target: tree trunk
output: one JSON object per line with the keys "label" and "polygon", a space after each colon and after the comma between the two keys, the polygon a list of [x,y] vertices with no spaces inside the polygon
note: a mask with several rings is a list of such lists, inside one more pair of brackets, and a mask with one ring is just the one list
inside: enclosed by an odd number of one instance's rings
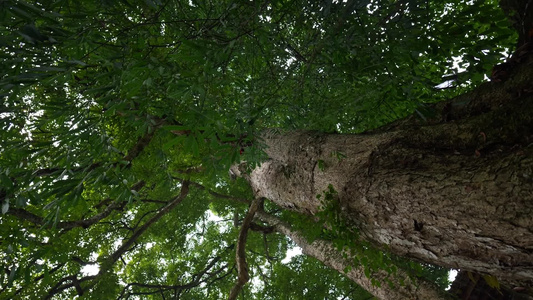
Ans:
{"label": "tree trunk", "polygon": [[358,228],[362,238],[395,254],[441,266],[494,275],[504,283],[533,285],[533,161],[531,144],[533,140],[533,97],[531,87],[533,80],[533,61],[530,55],[527,61],[516,67],[511,77],[503,82],[492,82],[484,84],[472,92],[437,107],[447,116],[420,126],[414,118],[409,118],[379,131],[360,135],[327,134],[305,131],[290,132],[283,134],[267,133],[263,136],[270,159],[246,176],[257,197],[265,197],[282,207],[312,216],[318,212],[323,204],[317,197],[331,185],[338,193],[338,201],[343,219]]}
{"label": "tree trunk", "polygon": [[[421,280],[414,282],[410,282],[409,276],[400,270],[392,276],[388,276],[387,272],[382,271],[372,274],[372,278],[383,284],[379,287],[373,284],[371,279],[366,276],[362,266],[355,266],[352,261],[344,257],[335,247],[331,242],[319,239],[309,242],[302,233],[295,230],[289,225],[270,215],[264,212],[258,212],[257,214],[260,220],[270,225],[278,232],[287,236],[301,248],[303,253],[317,259],[329,267],[336,270],[344,275],[372,294],[380,299],[397,299],[424,300],[428,299],[437,300],[442,300],[453,299],[450,295],[443,293],[439,293],[435,286],[428,282]],[[386,279],[390,280],[393,285],[384,284]],[[406,279],[404,284],[399,282],[399,278]]]}

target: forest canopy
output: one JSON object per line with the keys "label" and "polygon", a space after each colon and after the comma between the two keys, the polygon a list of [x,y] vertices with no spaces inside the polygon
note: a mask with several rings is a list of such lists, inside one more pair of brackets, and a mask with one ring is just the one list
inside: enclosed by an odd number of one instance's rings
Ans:
{"label": "forest canopy", "polygon": [[[206,1],[149,0],[31,1],[0,1],[0,128],[0,267],[0,299],[225,299],[241,274],[236,256],[241,227],[254,196],[246,180],[227,173],[232,165],[245,161],[250,170],[268,159],[261,134],[266,131],[278,133],[304,129],[337,134],[355,134],[369,131],[412,114],[421,121],[441,116],[432,105],[467,92],[489,79],[494,66],[506,60],[514,50],[519,36],[497,1],[393,1],[387,0],[335,1],[236,0]],[[371,299],[370,294],[349,279],[308,256],[298,256],[284,262],[287,250],[295,246],[286,236],[274,232],[268,224],[257,221],[250,225],[245,252],[250,281],[240,292],[242,299],[343,299]],[[402,268],[413,277],[425,277],[443,290],[447,287],[447,268],[418,263],[368,248],[368,270]],[[305,231],[309,239],[329,237],[326,229],[265,199],[264,210]]]}

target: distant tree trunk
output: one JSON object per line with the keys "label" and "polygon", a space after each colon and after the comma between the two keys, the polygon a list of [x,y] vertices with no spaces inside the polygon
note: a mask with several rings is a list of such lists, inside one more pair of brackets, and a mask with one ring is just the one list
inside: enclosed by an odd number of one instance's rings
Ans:
{"label": "distant tree trunk", "polygon": [[317,197],[331,184],[338,193],[338,202],[345,220],[359,229],[363,238],[375,245],[398,255],[437,265],[493,275],[503,282],[525,285],[533,285],[533,148],[533,96],[531,86],[533,79],[533,61],[530,54],[528,59],[513,69],[513,74],[508,80],[483,84],[472,92],[437,106],[435,111],[442,112],[442,117],[419,124],[414,117],[406,119],[374,132],[358,135],[327,134],[307,131],[263,134],[270,159],[246,176],[257,197],[264,197],[285,208],[312,216],[319,211],[322,204]]}

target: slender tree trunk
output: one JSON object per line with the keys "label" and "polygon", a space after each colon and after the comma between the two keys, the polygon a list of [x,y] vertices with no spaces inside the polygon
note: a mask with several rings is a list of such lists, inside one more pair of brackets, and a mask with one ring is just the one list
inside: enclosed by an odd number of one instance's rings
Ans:
{"label": "slender tree trunk", "polygon": [[514,70],[514,74],[508,81],[486,83],[471,93],[461,96],[437,108],[447,114],[446,118],[418,126],[412,117],[373,133],[358,135],[325,134],[316,132],[298,131],[283,134],[265,133],[264,138],[270,159],[246,176],[257,197],[265,197],[282,207],[312,216],[319,211],[322,204],[316,197],[332,185],[338,193],[338,201],[345,221],[357,227],[364,239],[395,254],[442,266],[493,275],[503,282],[533,285],[533,161],[531,145],[533,141],[533,97],[531,87],[533,80],[532,57]]}

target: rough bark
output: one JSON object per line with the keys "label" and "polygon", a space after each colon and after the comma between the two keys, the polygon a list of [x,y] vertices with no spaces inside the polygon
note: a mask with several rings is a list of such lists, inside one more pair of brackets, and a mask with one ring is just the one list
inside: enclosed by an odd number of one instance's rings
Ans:
{"label": "rough bark", "polygon": [[[400,270],[390,277],[385,271],[373,273],[372,278],[383,284],[379,287],[373,284],[370,278],[366,277],[362,266],[353,265],[353,261],[343,257],[342,253],[339,252],[332,243],[327,241],[318,239],[310,242],[304,237],[302,233],[295,230],[289,225],[270,215],[262,211],[258,211],[257,215],[260,220],[274,227],[276,231],[287,236],[301,248],[303,253],[319,260],[329,267],[343,274],[369,292],[380,299],[395,299],[399,300],[406,299],[414,300],[418,299],[423,300],[427,299],[438,300],[452,299],[449,294],[439,293],[436,287],[427,282],[421,280],[412,283],[406,274]],[[392,286],[385,284],[385,279],[390,280],[393,284]],[[399,278],[403,278],[408,284],[400,284]],[[348,266],[350,270],[345,271]]]}
{"label": "rough bark", "polygon": [[[298,131],[281,134],[267,133],[263,136],[270,159],[246,176],[257,197],[264,197],[285,208],[312,215],[319,211],[322,204],[317,197],[331,184],[338,193],[338,200],[344,219],[359,229],[365,239],[396,254],[438,265],[492,275],[505,282],[526,285],[533,285],[533,161],[531,144],[533,140],[533,98],[531,87],[533,80],[532,60],[530,56],[527,61],[523,62],[505,82],[486,83],[476,90],[446,104],[454,109],[454,117],[451,121],[421,125],[408,119],[383,130],[361,135],[326,134],[306,131]],[[468,105],[457,105],[468,98]]]}

